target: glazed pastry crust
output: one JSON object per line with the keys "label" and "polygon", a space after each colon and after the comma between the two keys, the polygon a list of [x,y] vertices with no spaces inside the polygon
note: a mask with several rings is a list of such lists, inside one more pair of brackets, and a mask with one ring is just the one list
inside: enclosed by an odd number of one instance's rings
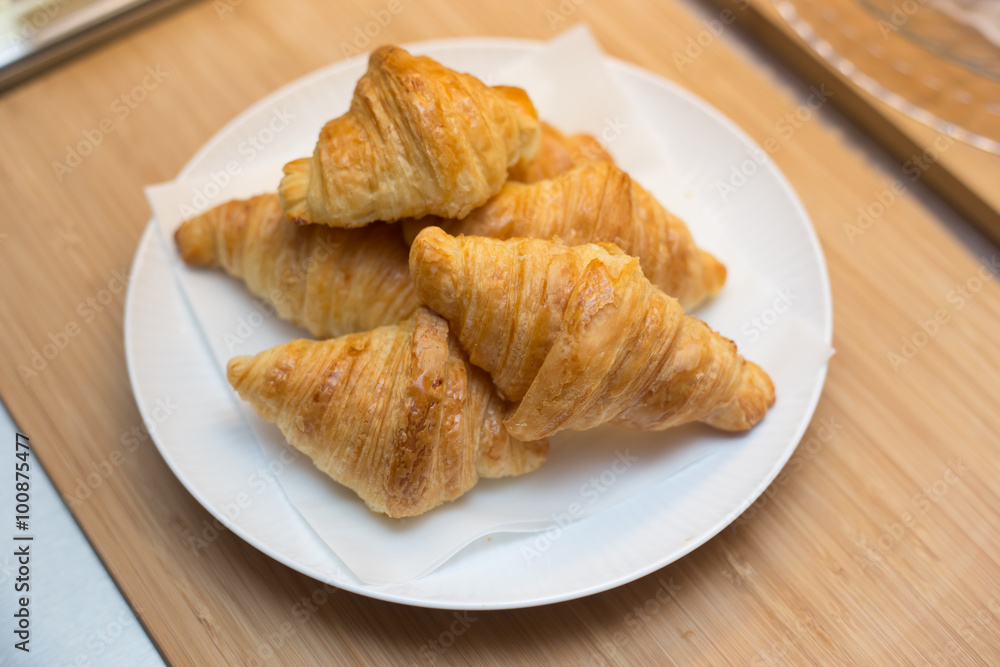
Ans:
{"label": "glazed pastry crust", "polygon": [[301,326],[318,338],[328,338],[400,322],[412,315],[418,305],[408,271],[407,249],[395,227],[382,223],[355,230],[340,230],[318,225],[296,225],[283,212],[275,193],[223,204],[183,223],[174,236],[183,260],[191,266],[219,267],[244,281],[251,292],[272,304],[280,317]]}
{"label": "glazed pastry crust", "polygon": [[619,168],[606,162],[584,163],[554,178],[529,184],[508,182],[495,197],[460,221],[430,217],[417,221],[404,221],[404,234],[409,242],[423,226],[435,225],[454,235],[465,234],[503,239],[519,237],[560,240],[570,246],[594,242],[613,242],[628,254],[638,258],[645,274],[653,284],[680,301],[683,309],[693,308],[719,291],[725,282],[727,268],[712,255],[697,247],[685,223],[670,213],[651,195]]}
{"label": "glazed pastry crust", "polygon": [[747,430],[760,421],[774,401],[774,386],[764,371],[738,354],[735,344],[696,319],[685,315],[679,303],[652,285],[644,276],[637,259],[627,256],[614,244],[591,244],[571,247],[536,239],[497,240],[481,237],[453,237],[433,226],[422,231],[411,246],[410,265],[419,298],[447,319],[471,361],[489,373],[502,396],[515,404],[505,423],[509,433],[520,439],[544,438],[564,429],[583,430],[607,422],[638,430],[659,430],[697,420],[725,430]]}
{"label": "glazed pastry crust", "polygon": [[547,457],[548,441],[520,442],[511,437],[501,425],[505,407],[485,374],[469,364],[442,317],[422,308],[407,322],[325,341],[294,340],[251,357],[237,357],[228,362],[228,381],[263,419],[277,424],[290,444],[311,458],[319,469],[352,490],[374,511],[393,517],[415,516],[458,497],[474,486],[479,478],[519,475],[535,470]]}
{"label": "glazed pastry crust", "polygon": [[358,81],[349,111],[323,126],[312,157],[289,162],[279,188],[283,208],[294,221],[323,223],[335,227],[360,227],[376,220],[387,221],[430,215],[460,218],[495,194],[507,179],[508,168],[534,159],[540,147],[540,128],[535,109],[522,89],[487,86],[472,75],[456,72],[427,57],[415,57],[398,47],[382,46],[371,53],[367,72]]}
{"label": "glazed pastry crust", "polygon": [[614,164],[613,158],[595,137],[585,133],[566,135],[552,125],[541,121],[541,143],[538,156],[527,165],[516,164],[509,171],[509,180],[525,183],[530,183],[553,178],[587,162],[601,162]]}

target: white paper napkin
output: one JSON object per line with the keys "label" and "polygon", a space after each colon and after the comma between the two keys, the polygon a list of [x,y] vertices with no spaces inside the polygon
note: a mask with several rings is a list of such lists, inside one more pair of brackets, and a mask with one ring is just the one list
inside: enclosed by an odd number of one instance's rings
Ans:
{"label": "white paper napkin", "polygon": [[[696,424],[660,433],[639,434],[608,426],[582,433],[566,432],[553,437],[550,458],[539,471],[514,479],[485,480],[460,499],[416,518],[395,520],[371,512],[354,494],[317,470],[307,458],[288,446],[278,428],[261,420],[246,403],[240,403],[267,461],[283,461],[275,477],[300,514],[358,578],[373,585],[405,582],[435,570],[466,545],[484,536],[504,532],[541,531],[582,519],[636,497],[698,461],[732,444],[733,437]],[[489,81],[522,86],[529,92],[542,117],[568,132],[587,131],[601,138],[618,163],[669,206],[680,196],[674,185],[679,182],[658,150],[649,145],[641,116],[631,108],[602,62],[600,50],[586,29],[573,29],[552,41],[544,50],[495,73]],[[276,190],[281,174],[281,163],[244,170],[223,188],[211,186],[212,178],[147,187],[147,196],[173,256],[177,277],[222,374],[230,357],[258,352],[309,334],[277,318],[267,303],[249,294],[240,282],[218,271],[192,270],[181,263],[171,236],[184,218],[227,200]],[[768,370],[782,396],[792,397],[825,363],[832,352],[815,331],[792,313],[779,318],[761,335],[745,334],[748,319],[772,306],[777,290],[738,259],[706,218],[689,216],[688,222],[700,244],[720,254],[730,270],[724,293],[698,315],[741,345],[741,351]],[[210,445],[205,450],[205,465],[225,466],[227,462],[213,460]]]}

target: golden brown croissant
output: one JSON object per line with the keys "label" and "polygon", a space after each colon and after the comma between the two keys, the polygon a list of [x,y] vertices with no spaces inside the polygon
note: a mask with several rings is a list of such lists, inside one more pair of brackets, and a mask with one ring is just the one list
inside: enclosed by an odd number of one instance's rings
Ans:
{"label": "golden brown croissant", "polygon": [[407,249],[396,228],[382,223],[357,230],[341,230],[319,225],[296,225],[284,215],[275,193],[240,201],[231,201],[184,222],[174,235],[184,262],[197,266],[220,266],[229,273],[244,280],[251,292],[269,301],[280,317],[304,327],[317,337],[326,338],[400,322],[412,314],[418,306],[407,266]]}
{"label": "golden brown croissant", "polygon": [[760,421],[774,401],[774,386],[764,370],[738,355],[735,344],[712,331],[704,322],[685,315],[678,302],[653,286],[643,275],[638,261],[611,244],[591,244],[572,247],[535,239],[494,240],[482,237],[453,237],[433,226],[420,232],[410,249],[410,268],[420,299],[448,320],[471,362],[490,373],[502,397],[518,404],[505,421],[508,431],[520,440],[545,437],[563,429],[586,429],[608,421],[637,430],[657,430],[697,420],[725,430],[747,430]]}
{"label": "golden brown croissant", "polygon": [[486,374],[470,365],[449,331],[447,321],[423,307],[407,322],[325,341],[294,340],[251,357],[236,357],[228,363],[228,380],[263,419],[277,424],[290,444],[310,457],[319,469],[358,494],[372,510],[394,517],[414,516],[456,498],[474,486],[480,477],[498,477],[524,474],[537,468],[547,456],[548,441],[522,442],[513,439],[501,425],[504,408]]}
{"label": "golden brown croissant", "polygon": [[726,275],[725,266],[707,252],[698,248],[685,224],[671,214],[625,172],[611,164],[595,162],[579,166],[555,178],[530,184],[508,182],[497,195],[462,220],[449,220],[433,217],[403,222],[404,234],[409,242],[422,226],[435,225],[454,235],[463,234],[503,239],[517,237],[548,239],[558,238],[569,246],[599,241],[615,243],[626,253],[638,258],[646,275],[653,284],[677,299],[686,310],[693,307],[722,288]]}
{"label": "golden brown croissant", "polygon": [[283,207],[290,217],[301,222],[317,222],[339,227],[357,227],[376,220],[389,221],[432,214],[460,218],[495,194],[506,180],[509,166],[534,159],[540,146],[540,130],[535,109],[523,89],[487,86],[471,75],[455,72],[426,57],[415,57],[398,47],[382,46],[371,53],[368,70],[357,83],[349,112],[324,125],[312,157],[289,162],[279,188]]}
{"label": "golden brown croissant", "polygon": [[524,183],[531,183],[555,177],[575,167],[588,162],[604,162],[613,164],[614,160],[597,139],[590,135],[583,133],[567,136],[553,126],[543,121],[541,125],[541,145],[537,157],[527,165],[517,164],[508,171],[509,179]]}

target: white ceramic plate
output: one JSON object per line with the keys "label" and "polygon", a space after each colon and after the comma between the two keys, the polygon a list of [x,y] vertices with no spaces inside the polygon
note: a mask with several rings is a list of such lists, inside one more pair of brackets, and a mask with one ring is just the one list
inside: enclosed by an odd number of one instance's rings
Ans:
{"label": "white ceramic plate", "polygon": [[[261,484],[264,461],[244,420],[219,421],[219,413],[233,414],[234,395],[217,368],[171,272],[169,258],[153,220],[141,240],[133,266],[125,314],[126,353],[134,394],[162,456],[183,484],[220,523],[269,556],[320,581],[375,598],[429,607],[464,609],[518,608],[577,598],[619,586],[654,571],[691,552],[728,525],[760,495],[790,457],[810,421],[823,386],[827,367],[823,365],[794,405],[768,416],[769,428],[780,436],[751,449],[735,438],[731,449],[703,460],[642,497],[561,529],[556,538],[538,543],[539,534],[505,534],[473,543],[436,571],[409,583],[377,586],[362,583],[345,569],[289,502],[278,484]],[[824,259],[809,219],[788,182],[772,163],[765,163],[728,204],[721,204],[716,183],[757,148],[742,131],[713,108],[676,85],[629,64],[607,58],[607,64],[633,104],[671,122],[650,124],[670,150],[676,173],[691,175],[685,182],[691,205],[719,218],[735,217],[740,224],[725,226],[728,239],[773,285],[794,287],[792,311],[830,343],[832,335],[832,303]],[[218,132],[185,167],[178,178],[197,178],[222,170],[237,155],[240,166],[310,154],[315,133],[261,134],[277,105],[297,109],[296,124],[317,129],[342,110],[305,103],[309,100],[348,97],[365,63],[357,57],[313,73],[261,100]],[[523,40],[478,38],[427,42],[408,46],[465,72],[485,73],[541,48],[542,44]],[[213,531],[203,525],[185,527],[192,548],[212,548]],[[210,446],[232,464],[224,469],[203,466],[200,453]],[[544,557],[527,561],[523,549],[544,545]],[[254,489],[245,503],[234,502],[247,488]],[[257,147],[246,141],[256,135]]]}

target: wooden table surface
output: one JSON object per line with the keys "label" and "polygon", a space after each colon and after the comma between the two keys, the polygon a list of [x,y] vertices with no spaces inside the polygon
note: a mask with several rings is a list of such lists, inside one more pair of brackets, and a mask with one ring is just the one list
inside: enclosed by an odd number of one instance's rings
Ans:
{"label": "wooden table surface", "polygon": [[[527,610],[473,613],[467,630],[452,636],[453,612],[410,608],[321,587],[225,532],[197,554],[184,536],[212,517],[177,482],[148,438],[129,439],[141,421],[129,388],[122,343],[123,297],[115,276],[127,270],[149,214],[141,186],[169,179],[218,128],[265,93],[333,60],[386,0],[223,0],[196,2],[0,96],[0,267],[0,393],[80,523],[166,659],[175,665],[500,663],[633,664],[1000,664],[1000,459],[997,448],[1000,429],[1000,290],[995,256],[974,257],[910,194],[898,195],[861,235],[844,227],[893,183],[814,116],[786,138],[775,127],[798,103],[734,52],[725,27],[719,36],[674,2],[594,0],[475,2],[402,0],[403,11],[377,34],[377,43],[470,35],[502,35],[544,39],[578,20],[589,22],[606,51],[677,81],[719,108],[762,144],[773,135],[782,147],[774,155],[811,214],[826,254],[833,286],[836,354],[813,424],[785,472],[735,524],[685,559],[631,584],[581,600]],[[67,174],[53,164],[87,136],[101,141]],[[699,37],[706,45],[692,62],[678,68],[674,56]],[[85,500],[78,491],[95,471],[103,479]],[[21,372],[51,342],[36,376]],[[148,89],[140,102],[129,93],[145,80]],[[669,601],[656,603],[663,581],[669,585]]]}

